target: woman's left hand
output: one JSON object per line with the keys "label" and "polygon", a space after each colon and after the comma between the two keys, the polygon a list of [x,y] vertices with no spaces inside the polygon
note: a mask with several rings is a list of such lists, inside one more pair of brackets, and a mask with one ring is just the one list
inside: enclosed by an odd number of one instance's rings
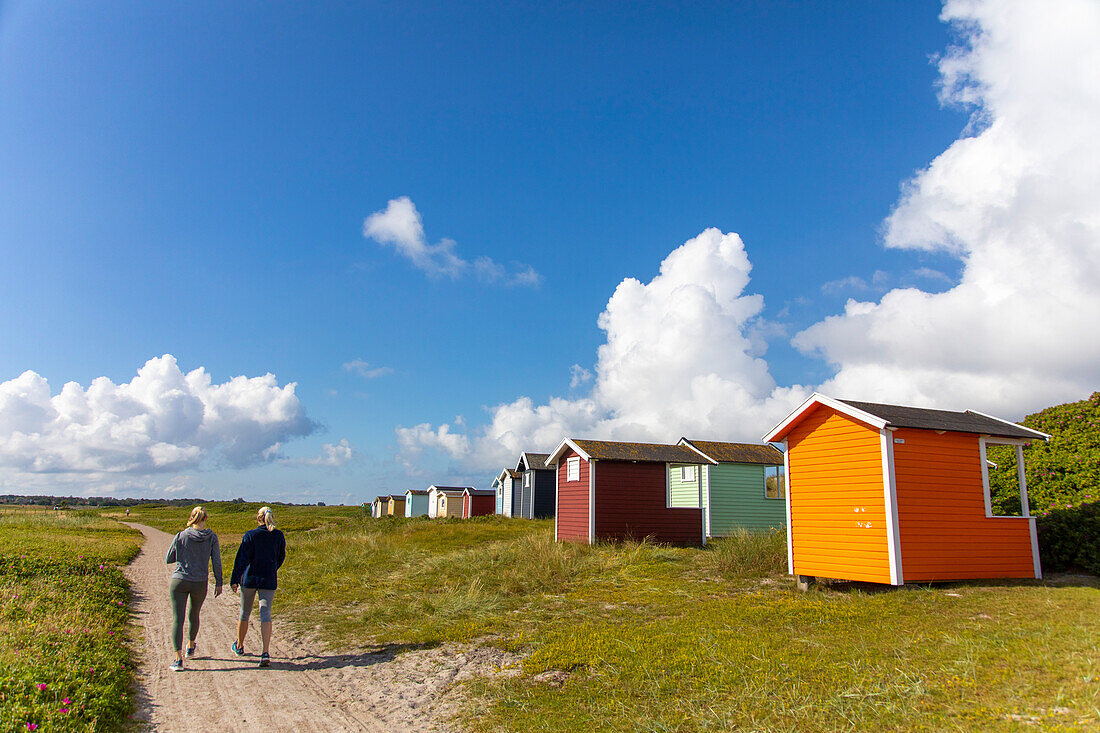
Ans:
{"label": "woman's left hand", "polygon": [[221,585],[216,585],[214,591],[214,597],[216,598],[221,595],[223,590],[223,586]]}

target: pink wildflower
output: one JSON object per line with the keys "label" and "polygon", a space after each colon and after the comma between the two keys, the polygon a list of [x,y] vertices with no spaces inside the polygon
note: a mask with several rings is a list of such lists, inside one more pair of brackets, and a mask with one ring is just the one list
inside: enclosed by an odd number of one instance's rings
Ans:
{"label": "pink wildflower", "polygon": [[45,691],[48,687],[49,686],[45,683],[38,683],[34,686],[40,691]]}
{"label": "pink wildflower", "polygon": [[34,731],[32,730],[37,730],[39,726],[38,725],[34,723],[28,722],[26,725],[26,729],[29,730]]}
{"label": "pink wildflower", "polygon": [[71,699],[67,697],[62,700],[62,704],[67,706],[71,704]]}
{"label": "pink wildflower", "polygon": [[64,707],[63,707],[59,709],[59,712],[63,714],[67,714],[69,712],[68,708]]}

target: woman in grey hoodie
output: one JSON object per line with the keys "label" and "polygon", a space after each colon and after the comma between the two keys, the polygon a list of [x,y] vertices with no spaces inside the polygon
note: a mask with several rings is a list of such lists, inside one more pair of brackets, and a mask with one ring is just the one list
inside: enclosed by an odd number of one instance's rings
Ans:
{"label": "woman in grey hoodie", "polygon": [[176,563],[169,587],[174,619],[173,630],[173,641],[176,658],[170,668],[174,671],[182,671],[184,654],[182,646],[184,613],[190,599],[189,622],[189,643],[186,656],[193,656],[200,623],[200,609],[207,595],[209,567],[212,563],[215,580],[215,598],[221,594],[223,581],[221,555],[217,535],[205,527],[207,515],[203,507],[196,507],[192,510],[187,527],[176,535],[166,555],[166,563]]}

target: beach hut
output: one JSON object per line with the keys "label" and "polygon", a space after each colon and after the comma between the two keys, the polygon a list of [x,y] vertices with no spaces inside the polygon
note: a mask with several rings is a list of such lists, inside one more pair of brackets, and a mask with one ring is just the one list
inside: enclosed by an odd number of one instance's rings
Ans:
{"label": "beach hut", "polygon": [[429,499],[427,490],[416,490],[410,489],[405,492],[405,500],[404,511],[406,517],[423,516],[429,514]]}
{"label": "beach hut", "polygon": [[388,502],[388,496],[377,496],[372,505],[372,517],[376,518],[380,518],[385,515],[385,509]]}
{"label": "beach hut", "polygon": [[464,490],[461,507],[461,517],[465,519],[477,516],[489,515],[493,514],[494,505],[496,492],[492,490],[483,490],[468,488]]}
{"label": "beach hut", "polygon": [[[1022,449],[1027,442],[1050,439],[1046,434],[976,411],[960,412],[835,399],[815,393],[763,438],[768,442],[781,441],[785,445],[789,571],[803,583],[817,577],[892,584],[986,578],[1041,578],[1035,519],[1030,517]],[[986,446],[994,444],[1015,446],[1022,516],[996,516],[992,514]]]}
{"label": "beach hut", "polygon": [[386,516],[405,516],[405,494],[391,494],[388,498],[386,512]]}
{"label": "beach hut", "polygon": [[503,515],[503,488],[500,474],[493,481],[491,488],[493,489],[495,496],[495,513],[498,515]]}
{"label": "beach hut", "polygon": [[[462,492],[467,488],[473,488],[475,487],[457,486],[442,486],[432,485],[427,489],[428,499],[428,516],[435,518],[449,516],[461,517],[461,500]],[[453,513],[449,508],[440,514],[440,506],[446,507],[447,503],[444,499],[448,492],[458,498],[453,504]]]}
{"label": "beach hut", "polygon": [[691,464],[669,464],[669,505],[677,507],[701,507],[703,511],[707,537],[725,537],[740,529],[754,531],[785,527],[786,520],[785,494],[781,482],[782,476],[783,454],[771,445],[707,441],[682,438],[677,444],[691,448],[714,464],[705,463],[699,468]]}
{"label": "beach hut", "polygon": [[702,508],[673,507],[668,504],[669,465],[712,465],[716,463],[687,446],[677,445],[586,440],[565,438],[547,458],[545,463],[555,468],[557,484],[555,534],[557,540],[591,542],[602,540],[642,539],[648,537],[658,542],[685,545],[706,544]]}
{"label": "beach hut", "polygon": [[463,509],[463,498],[465,490],[473,487],[440,487],[436,495],[436,517],[441,518],[452,517],[461,518]]}
{"label": "beach hut", "polygon": [[513,515],[529,519],[552,517],[555,513],[555,472],[553,467],[547,465],[548,454],[523,452],[520,457],[515,470],[520,486],[520,498],[518,510],[513,510]]}
{"label": "beach hut", "polygon": [[520,494],[521,488],[521,475],[519,471],[505,467],[494,480],[493,487],[498,497],[496,502],[499,507],[499,513],[509,517],[514,516],[519,516],[519,508],[521,500]]}

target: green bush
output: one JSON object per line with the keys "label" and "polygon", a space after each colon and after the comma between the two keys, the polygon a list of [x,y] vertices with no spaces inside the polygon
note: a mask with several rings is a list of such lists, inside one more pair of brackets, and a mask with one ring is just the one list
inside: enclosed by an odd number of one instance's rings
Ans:
{"label": "green bush", "polygon": [[[1024,450],[1026,476],[1031,509],[1034,513],[1100,499],[1100,392],[1095,392],[1088,399],[1047,408],[1024,418],[1021,424],[1051,435],[1050,442],[1033,440]],[[1013,447],[991,446],[987,453],[989,459],[999,466],[989,472],[994,513],[1001,515],[1020,515],[1020,507]]]}
{"label": "green bush", "polygon": [[1079,571],[1100,575],[1100,501],[1076,505],[1068,505],[1037,515],[1036,521],[1041,562],[1044,572]]}

